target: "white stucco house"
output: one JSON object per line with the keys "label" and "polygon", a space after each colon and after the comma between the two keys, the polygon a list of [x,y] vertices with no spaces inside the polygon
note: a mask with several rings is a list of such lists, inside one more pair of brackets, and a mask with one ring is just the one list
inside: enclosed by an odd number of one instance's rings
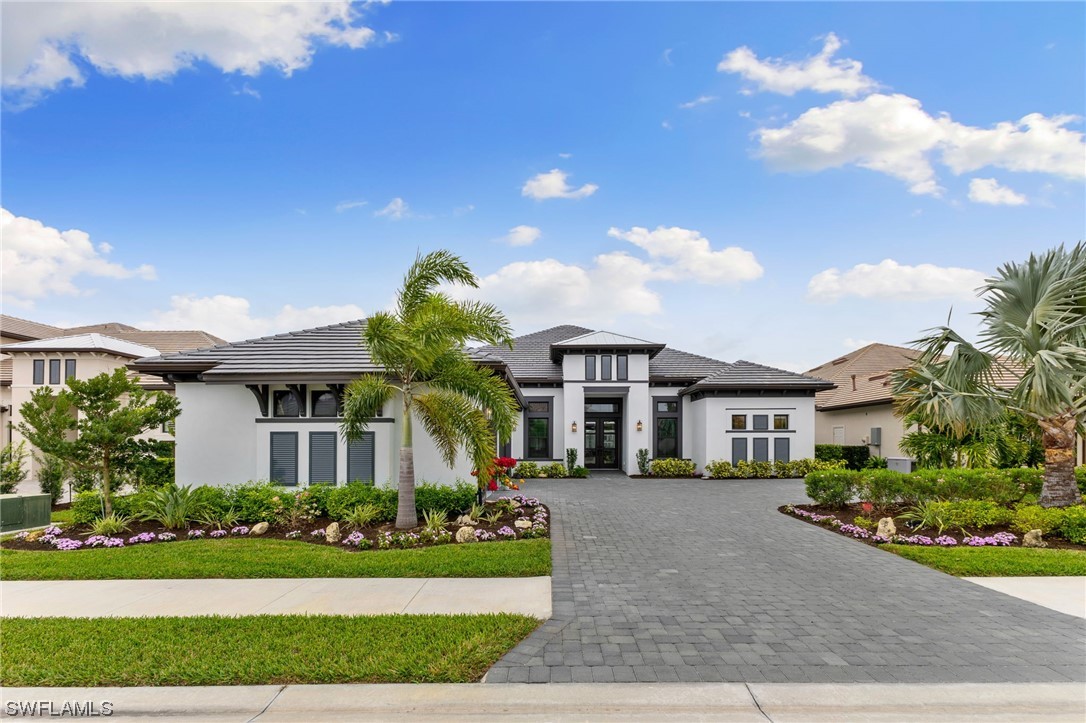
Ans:
{"label": "white stucco house", "polygon": [[[665,344],[566,324],[515,338],[512,349],[486,346],[470,350],[477,363],[494,369],[510,385],[522,407],[522,420],[511,440],[500,440],[499,453],[522,460],[564,461],[567,448],[576,448],[580,465],[637,473],[636,451],[648,448],[650,458],[679,457],[692,459],[700,469],[712,459],[784,460],[813,457],[815,438],[815,393],[833,387],[833,382],[742,361],[730,363],[669,348]],[[344,386],[363,373],[382,373],[360,341],[364,319],[181,353],[142,358],[129,365],[139,373],[158,377],[174,386],[183,411],[175,424],[178,484],[232,484],[267,478],[286,485],[373,480],[379,485],[397,478],[400,404],[393,402],[371,422],[364,438],[348,444],[339,433],[339,407]],[[471,463],[463,458],[450,470],[443,462],[431,440],[417,430],[415,437],[416,479],[440,482],[470,479]]]}

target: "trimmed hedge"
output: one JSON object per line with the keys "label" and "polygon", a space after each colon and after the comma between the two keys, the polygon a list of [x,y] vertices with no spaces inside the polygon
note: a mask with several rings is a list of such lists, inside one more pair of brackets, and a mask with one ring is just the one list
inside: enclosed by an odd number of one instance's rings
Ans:
{"label": "trimmed hedge", "polygon": [[871,456],[869,447],[865,445],[851,445],[815,444],[815,459],[823,461],[844,461],[848,469],[853,470],[865,469]]}
{"label": "trimmed hedge", "polygon": [[696,471],[696,466],[694,462],[688,459],[669,458],[653,459],[650,464],[650,475],[656,477],[670,477],[674,478],[693,477]]}
{"label": "trimmed hedge", "polygon": [[812,472],[805,477],[806,494],[818,503],[836,508],[844,507],[854,498],[861,480],[860,472],[852,470],[837,469]]}
{"label": "trimmed hedge", "polygon": [[734,465],[728,460],[714,460],[705,465],[705,478],[718,479],[751,478],[804,478],[809,472],[832,469],[842,469],[846,466],[843,460],[823,461],[812,459],[799,459],[787,462],[750,462],[743,460]]}
{"label": "trimmed hedge", "polygon": [[[858,471],[852,479],[851,499],[856,498],[882,507],[897,503],[912,504],[932,500],[948,501],[969,500],[983,500],[1008,505],[1039,494],[1043,481],[1042,472],[1039,468],[977,469],[956,468],[921,470],[908,474],[885,470],[871,469]],[[808,496],[821,504],[837,504],[843,491],[822,492],[827,483],[818,471],[807,475]],[[834,502],[824,501],[817,496],[826,494]],[[813,488],[811,476],[815,476]]]}

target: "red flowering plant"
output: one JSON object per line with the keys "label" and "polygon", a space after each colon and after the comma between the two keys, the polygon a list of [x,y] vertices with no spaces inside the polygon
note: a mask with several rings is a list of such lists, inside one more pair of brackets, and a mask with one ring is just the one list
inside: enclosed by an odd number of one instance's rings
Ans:
{"label": "red flowering plant", "polygon": [[471,474],[478,478],[480,487],[485,485],[488,490],[495,491],[502,487],[514,489],[520,489],[511,481],[510,472],[516,465],[516,459],[509,457],[495,457],[487,469],[481,470],[473,470]]}

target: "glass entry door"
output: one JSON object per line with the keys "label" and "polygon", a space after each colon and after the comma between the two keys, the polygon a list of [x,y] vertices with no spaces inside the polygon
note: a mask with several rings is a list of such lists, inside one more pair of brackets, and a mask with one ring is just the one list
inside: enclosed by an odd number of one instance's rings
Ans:
{"label": "glass entry door", "polygon": [[584,430],[584,463],[586,467],[600,469],[616,469],[621,467],[621,403],[616,400],[594,400],[586,403]]}

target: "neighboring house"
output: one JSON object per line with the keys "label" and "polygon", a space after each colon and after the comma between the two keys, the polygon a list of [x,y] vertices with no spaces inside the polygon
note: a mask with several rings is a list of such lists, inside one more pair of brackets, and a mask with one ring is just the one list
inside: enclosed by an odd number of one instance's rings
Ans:
{"label": "neighboring house", "polygon": [[898,446],[906,430],[902,420],[893,414],[893,400],[889,384],[892,371],[910,366],[920,351],[875,342],[808,371],[807,375],[828,380],[835,384],[836,388],[819,391],[816,395],[816,444],[869,445],[872,455],[886,457],[904,457]]}
{"label": "neighboring house", "polygon": [[[23,403],[29,401],[33,391],[43,386],[60,389],[70,377],[85,379],[126,366],[134,359],[225,343],[222,339],[201,331],[144,331],[124,324],[114,323],[61,329],[0,314],[0,336],[2,340],[0,366],[0,405],[3,409],[3,444],[25,441],[16,428],[21,420],[19,411]],[[172,393],[173,385],[157,377],[140,377],[140,383],[144,388]],[[29,473],[24,485],[25,491],[36,491],[37,463],[28,457]],[[173,435],[165,428],[148,434],[148,438],[173,439]]]}
{"label": "neighboring house", "polygon": [[[567,448],[577,449],[579,462],[592,469],[612,469],[637,473],[637,449],[648,448],[650,456],[692,458],[700,469],[710,460],[769,460],[813,457],[815,393],[833,387],[831,382],[742,361],[729,363],[668,348],[664,344],[576,326],[560,326],[515,338],[512,349],[487,346],[469,350],[478,364],[494,369],[507,382],[522,407],[522,421],[511,440],[501,440],[499,451],[504,455],[541,462],[564,461]],[[339,411],[344,387],[363,373],[383,373],[360,340],[364,319],[177,354],[140,359],[129,366],[141,373],[158,376],[173,384],[183,412],[176,422],[177,481],[181,484],[231,484],[266,478],[288,485],[361,479],[382,482],[396,479],[402,402],[395,398],[370,424],[363,438],[348,445],[339,433]],[[450,471],[430,439],[418,430],[414,438],[416,479],[442,482],[470,478],[471,463],[462,457]]]}

